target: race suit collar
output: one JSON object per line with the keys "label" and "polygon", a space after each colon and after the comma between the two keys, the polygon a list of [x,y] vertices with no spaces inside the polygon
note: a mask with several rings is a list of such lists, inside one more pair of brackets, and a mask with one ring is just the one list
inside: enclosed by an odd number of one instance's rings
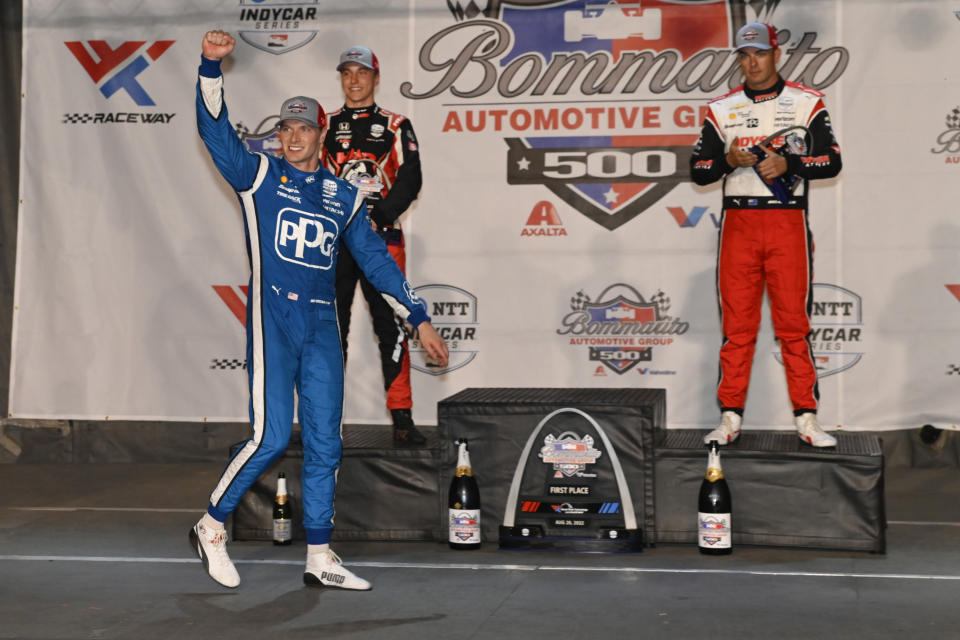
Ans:
{"label": "race suit collar", "polygon": [[746,96],[754,102],[762,102],[777,97],[783,90],[785,86],[785,81],[782,77],[778,75],[777,82],[771,87],[761,90],[754,90],[744,85],[743,89]]}
{"label": "race suit collar", "polygon": [[285,159],[283,159],[283,174],[289,177],[292,182],[299,186],[303,186],[311,176],[316,176],[308,182],[312,182],[319,178],[323,168],[321,163],[314,172],[309,172],[298,169],[291,164]]}
{"label": "race suit collar", "polygon": [[359,107],[351,107],[344,105],[342,109],[345,112],[353,114],[374,113],[379,111],[379,106],[375,103],[369,106]]}

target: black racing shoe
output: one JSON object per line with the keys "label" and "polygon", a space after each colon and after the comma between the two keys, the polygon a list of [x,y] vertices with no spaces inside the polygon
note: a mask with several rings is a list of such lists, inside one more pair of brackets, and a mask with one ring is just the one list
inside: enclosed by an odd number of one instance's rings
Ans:
{"label": "black racing shoe", "polygon": [[391,412],[394,428],[393,433],[395,446],[401,447],[414,446],[422,446],[426,444],[427,440],[425,436],[415,427],[410,409],[392,409]]}

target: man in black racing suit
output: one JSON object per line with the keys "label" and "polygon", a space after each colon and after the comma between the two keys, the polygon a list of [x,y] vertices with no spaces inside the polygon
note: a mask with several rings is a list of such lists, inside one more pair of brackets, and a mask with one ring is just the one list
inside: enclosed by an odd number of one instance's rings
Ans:
{"label": "man in black racing suit", "polygon": [[[383,109],[374,103],[374,92],[379,80],[379,62],[371,50],[360,45],[342,52],[337,69],[340,73],[346,103],[341,109],[329,114],[329,129],[323,145],[322,163],[328,170],[358,187],[367,199],[371,221],[401,270],[405,272],[404,238],[398,219],[416,198],[422,183],[418,144],[410,121],[403,116]],[[395,445],[423,445],[427,439],[415,428],[412,418],[412,398],[410,386],[410,364],[406,332],[391,308],[365,277],[345,246],[340,253],[336,277],[337,306],[344,359],[346,355],[352,303],[358,281],[369,308],[378,341],[388,409],[393,420]]]}

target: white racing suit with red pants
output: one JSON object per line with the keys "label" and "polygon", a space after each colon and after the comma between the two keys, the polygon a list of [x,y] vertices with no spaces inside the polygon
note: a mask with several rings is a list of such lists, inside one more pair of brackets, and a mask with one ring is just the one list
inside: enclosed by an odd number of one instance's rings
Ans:
{"label": "white racing suit with red pants", "polygon": [[[841,168],[840,152],[820,92],[780,79],[771,89],[756,93],[743,85],[709,103],[709,110],[691,160],[691,173],[695,184],[704,185],[723,179],[723,203],[717,265],[717,286],[723,336],[717,397],[721,410],[743,414],[760,320],[764,287],[768,293],[774,330],[780,345],[794,415],[817,411],[819,398],[817,375],[809,339],[812,301],[813,243],[807,219],[807,180],[834,177]],[[796,124],[810,129],[805,153],[787,153],[782,139],[774,139],[767,145],[787,158],[787,174],[802,178],[786,203],[779,202],[752,167],[732,168],[725,157],[734,142],[745,151],[777,131]]]}

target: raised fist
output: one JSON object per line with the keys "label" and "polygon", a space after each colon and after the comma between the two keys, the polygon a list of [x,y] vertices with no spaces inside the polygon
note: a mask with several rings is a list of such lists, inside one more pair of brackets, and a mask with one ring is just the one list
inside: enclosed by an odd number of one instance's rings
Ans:
{"label": "raised fist", "polygon": [[220,30],[207,31],[202,42],[202,55],[206,58],[212,60],[219,60],[229,55],[234,50],[236,42],[234,38],[227,32]]}

